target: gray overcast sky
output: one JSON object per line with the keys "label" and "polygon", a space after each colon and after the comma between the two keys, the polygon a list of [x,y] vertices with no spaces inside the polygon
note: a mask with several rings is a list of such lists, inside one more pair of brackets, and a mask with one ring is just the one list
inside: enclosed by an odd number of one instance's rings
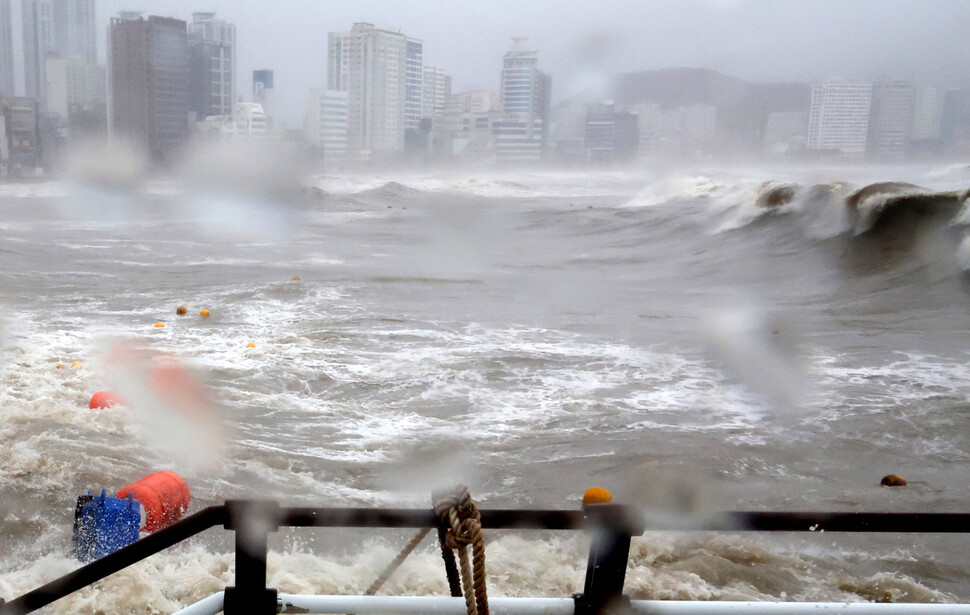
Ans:
{"label": "gray overcast sky", "polygon": [[120,10],[131,9],[189,20],[192,11],[212,11],[237,25],[238,92],[249,99],[252,69],[273,68],[281,118],[291,127],[300,125],[308,88],[325,86],[327,32],[347,29],[356,21],[366,21],[423,39],[425,63],[441,66],[453,76],[454,91],[498,87],[501,59],[513,36],[529,37],[529,46],[539,50],[541,67],[552,75],[555,101],[597,82],[610,73],[673,67],[706,67],[747,79],[812,81],[832,76],[864,80],[885,76],[944,86],[970,87],[970,2],[959,0],[667,0],[430,0],[416,1],[394,0],[95,0],[103,26]]}

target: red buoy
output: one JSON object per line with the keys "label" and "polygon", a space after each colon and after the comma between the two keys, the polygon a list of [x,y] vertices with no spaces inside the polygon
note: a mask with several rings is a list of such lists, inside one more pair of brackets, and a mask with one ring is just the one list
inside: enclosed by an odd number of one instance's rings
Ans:
{"label": "red buoy", "polygon": [[147,476],[125,487],[117,492],[117,498],[126,498],[130,492],[134,498],[140,502],[145,511],[145,524],[141,529],[148,532],[153,532],[163,528],[179,520],[188,508],[190,500],[190,493],[187,485],[183,479],[172,471],[162,471]]}
{"label": "red buoy", "polygon": [[89,403],[89,409],[100,409],[109,408],[116,404],[125,404],[124,400],[114,393],[109,391],[99,391],[93,395]]}

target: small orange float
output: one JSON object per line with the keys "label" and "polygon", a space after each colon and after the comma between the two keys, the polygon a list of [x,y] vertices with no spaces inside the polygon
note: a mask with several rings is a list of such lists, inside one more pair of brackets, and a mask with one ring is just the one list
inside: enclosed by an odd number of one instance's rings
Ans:
{"label": "small orange float", "polygon": [[124,404],[125,402],[115,393],[108,391],[99,391],[93,395],[89,403],[89,409],[102,409],[109,408],[116,404]]}
{"label": "small orange float", "polygon": [[900,476],[895,474],[885,475],[881,480],[880,485],[883,486],[892,487],[907,486],[907,481]]}
{"label": "small orange float", "polygon": [[598,487],[591,487],[584,492],[583,504],[603,504],[612,502],[612,495],[608,490]]}

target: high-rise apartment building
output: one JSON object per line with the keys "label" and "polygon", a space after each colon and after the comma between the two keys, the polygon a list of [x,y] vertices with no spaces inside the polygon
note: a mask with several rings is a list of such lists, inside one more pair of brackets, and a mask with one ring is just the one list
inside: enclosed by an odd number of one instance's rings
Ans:
{"label": "high-rise apartment building", "polygon": [[436,67],[425,67],[423,73],[422,100],[420,117],[429,118],[434,122],[439,122],[443,119],[446,105],[451,95],[451,78],[443,69]]}
{"label": "high-rise apartment building", "polygon": [[[408,104],[410,112],[420,116],[420,87],[421,75],[419,42],[399,32],[379,29],[368,23],[355,23],[349,32],[331,32],[328,36],[328,70],[327,89],[346,91],[348,99],[348,157],[365,159],[403,150],[406,125],[411,116],[405,112]],[[415,83],[419,86],[410,90],[412,96],[417,96],[416,100],[409,98],[409,87]]]}
{"label": "high-rise apartment building", "polygon": [[501,80],[502,120],[496,124],[496,159],[507,161],[537,161],[543,156],[546,145],[551,92],[551,79],[538,69],[538,51],[519,49],[520,40],[516,40],[514,48],[505,54]]}
{"label": "high-rise apartment building", "polygon": [[423,41],[406,36],[406,64],[404,114],[405,130],[417,130],[422,116],[423,92]]}
{"label": "high-rise apartment building", "polygon": [[199,119],[212,115],[224,115],[231,114],[236,100],[236,52],[235,25],[215,17],[215,12],[195,12],[188,28],[190,88],[190,108]]}
{"label": "high-rise apartment building", "polygon": [[13,52],[12,29],[11,0],[0,0],[0,95],[11,96],[15,95],[14,86],[14,61]]}
{"label": "high-rise apartment building", "polygon": [[348,124],[348,95],[347,91],[314,89],[309,92],[308,108],[304,124],[304,133],[306,137],[317,149],[326,161],[338,161],[346,158],[347,148]]}
{"label": "high-rise apartment building", "polygon": [[111,123],[115,133],[132,139],[146,147],[154,159],[164,161],[171,151],[183,144],[188,135],[188,121],[189,107],[187,63],[188,59],[186,21],[150,15],[148,20],[112,18],[110,27],[112,96],[111,103],[112,114]]}
{"label": "high-rise apartment building", "polygon": [[872,101],[870,115],[869,153],[879,158],[898,159],[908,153],[913,125],[913,115],[916,93],[912,84],[898,81],[877,84],[873,86]]}
{"label": "high-rise apartment building", "polygon": [[[60,57],[66,60],[93,66],[97,64],[95,12],[94,0],[22,0],[22,11],[25,78],[26,96],[46,100],[46,61],[50,56]],[[99,93],[99,100],[103,99],[103,94]],[[93,92],[94,87],[85,88]]]}
{"label": "high-rise apartment building", "polygon": [[806,147],[810,150],[827,150],[851,156],[860,156],[865,154],[869,125],[870,109],[873,89],[871,84],[865,84],[842,82],[828,82],[813,85]]}

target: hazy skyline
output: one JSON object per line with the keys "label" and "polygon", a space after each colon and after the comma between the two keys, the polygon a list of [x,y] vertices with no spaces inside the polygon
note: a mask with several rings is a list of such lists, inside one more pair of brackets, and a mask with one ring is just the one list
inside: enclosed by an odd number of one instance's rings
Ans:
{"label": "hazy skyline", "polygon": [[970,87],[970,42],[965,27],[970,21],[970,2],[818,1],[689,0],[685,1],[613,0],[597,2],[566,0],[469,2],[366,0],[349,3],[324,0],[289,0],[283,3],[232,0],[97,0],[100,61],[104,62],[104,32],[111,16],[128,9],[189,20],[193,11],[215,11],[219,17],[237,24],[238,94],[250,98],[252,69],[274,69],[279,117],[291,128],[301,124],[308,88],[325,86],[327,32],[348,29],[356,21],[367,21],[381,28],[396,29],[424,41],[424,64],[440,66],[453,76],[453,91],[498,88],[502,57],[514,37],[528,37],[528,46],[539,50],[541,67],[553,77],[554,101],[603,83],[606,76],[620,72],[673,67],[706,67],[749,80],[812,82],[834,76],[867,81],[882,76],[945,86]]}

